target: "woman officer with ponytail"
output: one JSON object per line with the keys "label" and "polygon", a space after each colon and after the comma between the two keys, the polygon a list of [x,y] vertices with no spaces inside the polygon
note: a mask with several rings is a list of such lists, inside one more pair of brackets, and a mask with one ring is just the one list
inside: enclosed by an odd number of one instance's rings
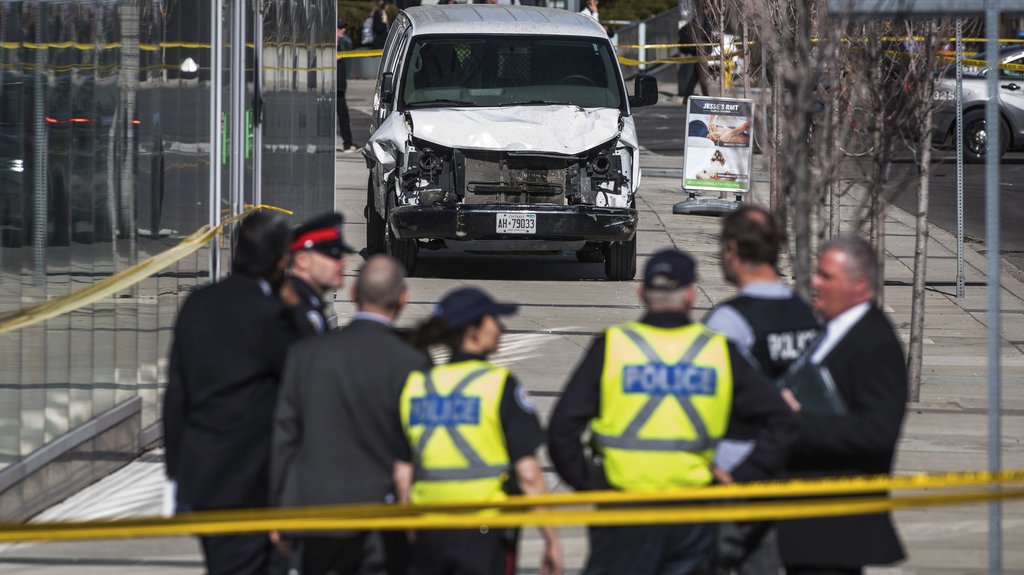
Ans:
{"label": "woman officer with ponytail", "polygon": [[[525,391],[507,369],[495,365],[487,360],[498,348],[503,330],[499,317],[515,313],[517,305],[499,303],[477,288],[461,288],[448,293],[438,304],[433,315],[418,328],[413,341],[424,347],[443,344],[452,350],[451,362],[411,374],[401,395],[400,414],[409,449],[407,461],[396,463],[395,480],[402,501],[417,504],[500,501],[507,497],[506,484],[528,495],[544,494],[547,490],[536,452],[544,437],[534,408]],[[418,575],[508,574],[515,573],[515,538],[509,538],[500,530],[468,530],[423,531],[416,534],[411,573]],[[545,543],[540,572],[553,575],[561,572],[561,555],[557,534],[553,528],[541,528]]]}

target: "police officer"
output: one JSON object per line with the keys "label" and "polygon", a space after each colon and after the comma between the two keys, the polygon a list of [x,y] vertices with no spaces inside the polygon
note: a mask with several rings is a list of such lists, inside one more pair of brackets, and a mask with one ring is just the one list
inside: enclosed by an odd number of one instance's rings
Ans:
{"label": "police officer", "polygon": [[289,290],[282,294],[282,298],[291,306],[304,335],[320,334],[337,328],[337,320],[332,304],[324,299],[325,292],[341,287],[344,283],[345,255],[356,252],[343,241],[342,229],[343,217],[340,213],[328,213],[312,218],[295,229],[290,247],[291,261],[289,268]]}
{"label": "police officer", "polygon": [[[706,486],[714,481],[727,484],[778,469],[784,464],[788,446],[797,434],[796,421],[775,387],[721,336],[688,319],[696,296],[694,262],[688,255],[671,248],[654,254],[645,266],[643,283],[637,293],[648,311],[641,320],[612,327],[594,341],[570,378],[552,416],[548,435],[550,456],[560,476],[575,489],[611,488],[627,491],[645,491]],[[709,524],[655,526],[599,527],[590,528],[590,554],[585,574],[669,575],[711,572],[716,530]],[[756,449],[732,474],[713,466],[715,447],[731,419],[747,420],[758,430]],[[589,425],[594,459],[588,460],[580,438]]]}
{"label": "police officer", "polygon": [[778,379],[808,344],[815,340],[820,332],[820,325],[809,305],[780,280],[777,269],[781,241],[773,216],[761,207],[746,205],[724,217],[720,243],[721,264],[725,279],[740,289],[739,295],[719,304],[709,313],[704,322],[709,328],[724,335],[737,345],[749,351],[769,378]]}
{"label": "police officer", "polygon": [[[724,217],[720,242],[721,265],[726,280],[740,288],[739,295],[720,304],[709,313],[704,322],[711,330],[721,333],[737,346],[750,353],[765,374],[773,381],[783,375],[789,366],[820,333],[819,323],[809,305],[780,280],[777,269],[781,240],[774,219],[768,211],[756,206],[746,205]],[[719,530],[718,566],[722,573],[736,571],[743,575],[776,572],[781,568],[774,529],[771,523],[724,523]],[[719,451],[717,464],[729,471],[742,461],[743,454],[748,453],[757,430],[744,427],[741,422],[736,422],[728,429]]]}
{"label": "police officer", "polygon": [[[469,287],[450,292],[437,304],[434,315],[417,330],[416,339],[422,345],[444,344],[452,350],[451,362],[425,371],[413,372],[405,384],[400,403],[401,418],[410,451],[396,464],[395,479],[402,500],[418,504],[441,504],[456,501],[485,502],[505,499],[507,490],[517,488],[526,495],[544,494],[547,490],[536,452],[544,438],[534,407],[527,394],[508,370],[490,363],[487,358],[497,350],[503,330],[499,317],[515,313],[517,306],[497,302],[481,290]],[[514,573],[516,537],[497,530],[420,531],[415,538],[411,572],[418,575]],[[560,574],[562,561],[557,534],[553,528],[540,529],[545,542],[541,573]]]}

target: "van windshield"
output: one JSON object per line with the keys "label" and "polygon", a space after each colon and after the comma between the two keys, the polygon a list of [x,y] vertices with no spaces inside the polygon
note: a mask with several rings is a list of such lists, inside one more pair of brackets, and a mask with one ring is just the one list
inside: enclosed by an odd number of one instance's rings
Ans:
{"label": "van windshield", "polygon": [[571,104],[587,108],[623,108],[624,100],[617,62],[607,40],[592,38],[504,35],[461,36],[426,36],[415,38],[409,50],[401,92],[401,105],[406,108],[450,107],[454,105],[486,107],[516,105]]}

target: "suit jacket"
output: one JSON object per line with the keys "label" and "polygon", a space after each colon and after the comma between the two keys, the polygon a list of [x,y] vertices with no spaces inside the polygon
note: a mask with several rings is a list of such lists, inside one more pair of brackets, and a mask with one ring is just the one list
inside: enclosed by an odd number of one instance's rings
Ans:
{"label": "suit jacket", "polygon": [[[800,414],[801,426],[800,435],[792,450],[788,469],[791,476],[836,476],[890,473],[895,449],[906,410],[907,392],[906,364],[901,345],[889,321],[881,310],[873,306],[821,362],[829,369],[848,410],[845,415]],[[904,557],[903,550],[888,513],[861,516],[785,521],[778,523],[780,552],[785,566],[822,566],[853,567],[897,562]]]}
{"label": "suit jacket", "polygon": [[298,334],[284,305],[274,295],[266,295],[257,279],[240,275],[233,275],[219,282],[199,289],[188,297],[178,315],[170,360],[169,379],[163,406],[167,475],[178,482],[178,502],[183,508],[206,509],[266,506],[267,498],[271,418],[288,346],[297,339]]}
{"label": "suit jacket", "polygon": [[394,461],[407,451],[399,414],[399,398],[409,373],[430,364],[426,354],[408,344],[388,326],[371,320],[357,319],[339,331],[305,340],[293,347],[288,357],[280,395],[274,417],[272,464],[272,497],[275,505],[301,506],[366,502],[383,502],[394,492],[392,474]]}

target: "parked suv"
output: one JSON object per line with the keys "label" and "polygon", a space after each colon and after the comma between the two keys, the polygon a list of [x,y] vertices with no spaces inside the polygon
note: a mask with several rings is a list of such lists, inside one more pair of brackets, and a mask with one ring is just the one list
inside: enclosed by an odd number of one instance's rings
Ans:
{"label": "parked suv", "polygon": [[634,198],[640,181],[639,150],[630,108],[657,103],[657,82],[649,76],[637,77],[634,96],[627,95],[614,49],[598,22],[570,11],[505,5],[441,5],[409,8],[394,20],[383,52],[374,99],[373,133],[363,151],[370,169],[367,198],[367,244],[369,252],[385,252],[397,258],[413,273],[421,247],[496,253],[575,251],[580,261],[605,262],[607,279],[628,280],[635,276],[637,215]]}

